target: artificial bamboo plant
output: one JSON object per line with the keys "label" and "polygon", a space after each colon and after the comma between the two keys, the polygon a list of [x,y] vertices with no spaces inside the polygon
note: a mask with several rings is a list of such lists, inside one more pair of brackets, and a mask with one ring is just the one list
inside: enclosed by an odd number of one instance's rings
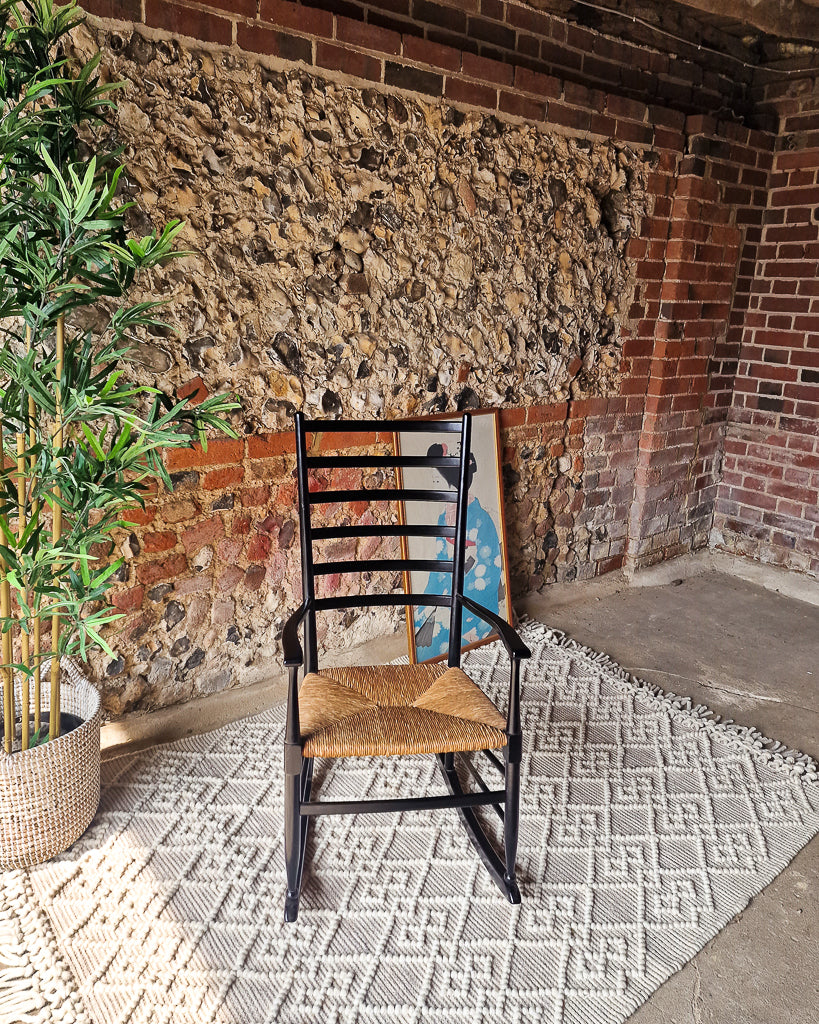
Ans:
{"label": "artificial bamboo plant", "polygon": [[[104,84],[99,73],[100,54],[84,64],[71,56],[68,35],[83,19],[74,1],[58,7],[52,0],[0,1],[0,407],[3,461],[0,470],[0,612],[5,751],[11,753],[19,717],[21,748],[60,734],[59,658],[63,655],[85,656],[96,646],[110,653],[104,630],[118,615],[103,600],[122,562],[113,557],[115,532],[123,526],[123,511],[140,504],[149,478],[159,477],[170,490],[172,485],[162,460],[162,449],[189,445],[213,428],[233,433],[224,416],[237,405],[229,396],[215,394],[191,409],[154,388],[128,382],[129,354],[138,335],[156,325],[154,301],[127,305],[124,298],[139,272],[179,255],[171,249],[182,226],[178,220],[144,238],[128,237],[126,203],[119,200],[120,151],[111,140],[116,84]],[[48,724],[40,722],[41,687],[50,687]]]}

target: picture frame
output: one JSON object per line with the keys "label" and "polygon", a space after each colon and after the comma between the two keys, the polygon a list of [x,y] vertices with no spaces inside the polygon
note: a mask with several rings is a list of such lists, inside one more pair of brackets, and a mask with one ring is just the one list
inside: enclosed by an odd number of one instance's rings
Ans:
{"label": "picture frame", "polygon": [[[511,623],[512,613],[501,470],[500,428],[498,410],[490,409],[473,411],[471,450],[477,463],[470,486],[467,514],[467,544],[464,593]],[[448,609],[406,605],[406,618],[410,664],[441,661],[447,657],[449,641]],[[451,558],[451,539],[405,537],[401,538],[402,558],[433,560]],[[394,436],[395,451],[400,455],[426,455],[431,445],[453,445],[453,434],[398,432]],[[409,594],[450,592],[451,579],[448,573],[404,572],[404,591]],[[463,619],[462,650],[469,650],[497,639],[497,633],[490,625],[465,611]],[[424,509],[413,503],[400,502],[399,507],[400,522],[405,525],[441,522],[448,510],[443,502],[430,518],[429,503]],[[399,471],[399,488],[429,488],[429,470],[406,468]],[[441,414],[427,419],[452,418],[452,414]],[[454,442],[453,454],[459,450],[459,442]],[[452,483],[442,482],[443,489]]]}

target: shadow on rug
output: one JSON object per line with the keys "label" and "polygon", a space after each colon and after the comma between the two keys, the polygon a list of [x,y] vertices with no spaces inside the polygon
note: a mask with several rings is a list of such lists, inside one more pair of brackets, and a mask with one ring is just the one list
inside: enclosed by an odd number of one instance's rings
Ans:
{"label": "shadow on rug", "polygon": [[[454,813],[321,818],[311,833],[301,914],[296,925],[283,925],[281,709],[230,725],[215,732],[104,764],[103,799],[95,822],[73,849],[45,866],[5,875],[0,928],[0,962],[8,965],[0,1019],[105,1024],[251,1024],[516,1021],[558,1024],[620,1024],[774,878],[819,829],[819,784],[812,760],[630,677],[613,663],[539,624],[529,622],[521,631],[534,652],[524,674],[524,758],[519,866],[523,904],[509,907],[485,874]],[[321,766],[322,795],[382,797],[438,786],[432,757],[328,762]],[[469,653],[467,670],[504,708],[507,668],[497,644]]]}

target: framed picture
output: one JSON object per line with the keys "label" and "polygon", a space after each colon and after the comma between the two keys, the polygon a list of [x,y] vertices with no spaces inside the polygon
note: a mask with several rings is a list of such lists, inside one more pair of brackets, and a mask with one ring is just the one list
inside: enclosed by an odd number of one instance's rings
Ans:
{"label": "framed picture", "polygon": [[[464,594],[510,622],[512,617],[501,477],[499,418],[497,410],[473,412],[471,446],[475,467],[469,489],[464,586]],[[410,664],[447,658],[449,642],[449,610],[432,606],[406,606]],[[399,433],[395,435],[396,450],[400,455],[459,454],[460,441],[450,433]],[[454,526],[455,505],[451,505],[408,502],[400,505],[401,522],[409,525],[444,524],[448,512]],[[452,559],[452,539],[403,537],[401,554],[406,558],[432,560]],[[412,572],[403,574],[406,593],[451,594],[450,573]],[[497,636],[491,626],[464,610],[462,628],[462,649],[468,649],[488,642]],[[429,470],[407,468],[402,471],[399,485],[408,488],[454,488],[457,479],[447,480],[445,475],[456,470],[433,470],[443,478],[430,485]]]}

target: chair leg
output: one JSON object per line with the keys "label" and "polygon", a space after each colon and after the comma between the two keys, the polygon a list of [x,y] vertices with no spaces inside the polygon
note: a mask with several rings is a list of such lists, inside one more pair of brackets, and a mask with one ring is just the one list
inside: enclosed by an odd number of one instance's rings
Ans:
{"label": "chair leg", "polygon": [[512,904],[521,903],[521,896],[515,877],[515,867],[519,828],[520,782],[520,764],[507,762],[505,769],[505,785],[506,793],[504,811],[504,842],[505,864],[504,879],[507,897]]}
{"label": "chair leg", "polygon": [[[517,819],[519,803],[519,765],[511,764],[506,767],[506,794],[505,807],[512,810],[513,828],[509,830],[505,821],[504,836],[506,863],[500,858],[472,807],[457,807],[458,814],[475,849],[494,882],[512,904],[521,903],[521,895],[514,878],[514,867],[517,842]],[[465,795],[456,771],[445,769],[447,754],[439,754],[437,760],[445,785],[452,795]],[[510,874],[507,864],[512,865]]]}
{"label": "chair leg", "polygon": [[285,775],[285,851],[287,882],[287,893],[285,903],[285,922],[291,922],[297,919],[298,914],[309,818],[300,814],[301,801],[309,800],[313,765],[312,759],[304,759],[300,774]]}

